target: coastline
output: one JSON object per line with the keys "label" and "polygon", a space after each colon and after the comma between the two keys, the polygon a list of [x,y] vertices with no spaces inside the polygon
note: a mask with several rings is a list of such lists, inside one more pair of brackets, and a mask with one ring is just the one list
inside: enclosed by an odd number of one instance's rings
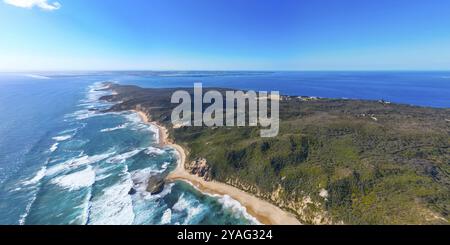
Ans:
{"label": "coastline", "polygon": [[278,207],[253,195],[243,191],[235,187],[215,181],[207,181],[186,171],[184,167],[186,159],[186,153],[183,147],[172,142],[168,138],[168,130],[163,126],[151,121],[149,117],[144,112],[135,109],[135,111],[145,123],[155,125],[159,130],[159,142],[161,146],[170,146],[178,152],[179,158],[176,169],[175,169],[168,175],[167,180],[170,181],[183,181],[193,185],[201,191],[208,194],[227,195],[234,199],[243,205],[249,214],[254,217],[263,224],[270,225],[301,225],[294,215],[285,211]]}

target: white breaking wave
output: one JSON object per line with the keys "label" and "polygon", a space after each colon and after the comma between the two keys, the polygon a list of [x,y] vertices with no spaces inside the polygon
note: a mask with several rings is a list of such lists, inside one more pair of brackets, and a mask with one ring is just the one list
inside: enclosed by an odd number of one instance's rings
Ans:
{"label": "white breaking wave", "polygon": [[50,148],[50,152],[55,152],[58,148],[59,143],[54,143]]}
{"label": "white breaking wave", "polygon": [[145,191],[149,177],[152,176],[161,174],[167,170],[167,167],[171,164],[166,162],[165,162],[161,168],[159,168],[155,165],[150,167],[134,171],[131,173],[132,179],[134,183],[141,183],[141,185],[136,187],[141,191]]}
{"label": "white breaking wave", "polygon": [[58,136],[51,138],[57,142],[55,143],[51,146],[49,150],[51,151],[49,152],[55,152],[58,148],[59,142],[65,141],[70,139],[74,136],[72,135],[60,135],[62,136]]}
{"label": "white breaking wave", "polygon": [[161,168],[162,173],[163,172],[166,171],[168,167],[170,164],[169,162],[164,162]]}
{"label": "white breaking wave", "polygon": [[124,114],[125,118],[129,121],[131,126],[130,128],[133,130],[144,130],[149,131],[153,133],[153,137],[155,141],[155,143],[159,143],[159,129],[156,125],[144,123],[138,113],[132,112],[133,113],[127,112],[129,113]]}
{"label": "white breaking wave", "polygon": [[161,174],[165,172],[170,164],[169,162],[164,162],[160,169],[154,169],[152,168],[150,172],[152,174]]}
{"label": "white breaking wave", "polygon": [[95,181],[95,173],[91,166],[88,166],[86,169],[70,174],[57,177],[51,180],[51,183],[55,184],[67,189],[72,190],[78,190],[87,187],[89,187],[93,185]]}
{"label": "white breaking wave", "polygon": [[82,109],[66,115],[63,117],[67,119],[70,118],[71,118],[79,121],[95,117],[111,115],[118,115],[121,113],[115,112],[102,112],[94,111],[87,109]]}
{"label": "white breaking wave", "polygon": [[170,224],[171,222],[172,214],[171,209],[167,209],[163,214],[162,218],[161,219],[161,224],[163,225]]}
{"label": "white breaking wave", "polygon": [[56,174],[62,171],[94,163],[104,160],[116,153],[103,153],[105,154],[101,154],[92,156],[82,156],[77,158],[73,158],[67,161],[48,168],[46,175],[49,176]]}
{"label": "white breaking wave", "polygon": [[140,183],[135,186],[135,187],[138,191],[145,192],[145,191],[147,187],[148,180],[154,170],[154,169],[150,167],[151,168],[147,168],[140,170],[138,170],[131,172],[131,177],[134,183]]}
{"label": "white breaking wave", "polygon": [[37,196],[35,193],[33,197],[27,205],[25,209],[25,211],[20,217],[19,221],[19,225],[25,225],[26,219],[31,209],[31,208],[35,201],[37,197]]}
{"label": "white breaking wave", "polygon": [[66,118],[75,118],[77,120],[82,120],[90,118],[96,116],[100,115],[102,114],[98,114],[94,111],[90,111],[86,109],[83,109],[67,115]]}
{"label": "white breaking wave", "polygon": [[144,195],[144,199],[147,200],[154,200],[162,198],[166,196],[171,193],[172,189],[175,184],[173,183],[166,185],[161,193],[155,195],[151,195],[151,194],[145,191],[146,192],[142,192]]}
{"label": "white breaking wave", "polygon": [[84,225],[86,225],[89,219],[89,209],[90,205],[89,201],[92,197],[92,188],[89,188],[89,192],[88,193],[85,197],[85,199],[81,205],[77,207],[84,209],[83,210],[82,215],[81,217],[83,226]]}
{"label": "white breaking wave", "polygon": [[61,135],[63,136],[58,136],[51,138],[54,140],[58,142],[65,141],[72,138],[74,136],[70,135]]}
{"label": "white breaking wave", "polygon": [[38,183],[45,175],[47,169],[46,166],[43,166],[36,174],[34,177],[28,180],[23,182],[23,185],[34,185]]}
{"label": "white breaking wave", "polygon": [[108,161],[105,162],[110,163],[123,163],[128,159],[136,155],[142,151],[144,149],[136,149],[129,152],[123,153],[112,157],[106,160]]}
{"label": "white breaking wave", "polygon": [[113,104],[105,101],[98,101],[103,96],[112,94],[111,91],[101,89],[105,89],[109,88],[102,83],[103,82],[98,82],[88,87],[88,91],[87,91],[85,99],[81,100],[79,106],[84,108],[73,113],[65,115],[65,118],[74,118],[77,120],[82,120],[97,116],[100,116],[109,114],[111,113],[99,113],[93,109],[107,108],[105,106],[111,105]]}
{"label": "white breaking wave", "polygon": [[160,132],[158,127],[152,124],[148,125],[148,127],[151,132],[153,132],[153,137],[155,141],[155,142],[159,144],[160,142],[160,138],[159,134]]}
{"label": "white breaking wave", "polygon": [[125,175],[122,180],[122,181],[109,187],[103,189],[103,193],[99,196],[94,197],[91,201],[90,207],[89,224],[94,225],[130,225],[133,223],[135,215],[133,211],[133,208],[131,196],[128,194],[130,189],[134,186],[129,173],[125,170]]}
{"label": "white breaking wave", "polygon": [[96,174],[98,178],[102,178],[104,176],[111,175],[111,172],[114,172],[117,168],[121,168],[124,166],[117,164],[112,164],[108,165],[104,165],[100,167],[102,168],[96,168]]}
{"label": "white breaking wave", "polygon": [[139,115],[139,114],[134,112],[131,112],[127,113],[123,115],[126,119],[128,121],[131,123],[135,124],[136,125],[141,125],[145,126],[145,125],[142,121],[142,120]]}
{"label": "white breaking wave", "polygon": [[112,174],[106,174],[102,175],[98,176],[100,175],[96,175],[96,177],[95,181],[97,182],[108,178],[112,176]]}
{"label": "white breaking wave", "polygon": [[109,88],[109,85],[105,85],[105,82],[114,83],[118,83],[118,81],[106,81],[102,82],[97,82],[92,85],[91,85],[88,87],[92,90],[104,90]]}
{"label": "white breaking wave", "polygon": [[146,191],[148,183],[149,177],[154,175],[156,174],[160,174],[160,172],[153,167],[142,169],[131,172],[131,177],[133,181],[135,190],[139,192],[141,194],[145,196],[146,196],[147,192],[149,194],[151,194]]}
{"label": "white breaking wave", "polygon": [[182,211],[188,208],[189,208],[190,204],[186,198],[184,198],[184,193],[182,193],[182,194],[172,208],[175,211],[181,212]]}
{"label": "white breaking wave", "polygon": [[238,215],[242,215],[242,216],[256,225],[260,225],[263,223],[261,223],[254,217],[250,215],[247,211],[246,207],[245,207],[239,202],[231,197],[227,195],[209,194],[211,193],[203,192],[196,186],[192,183],[188,181],[185,181],[195,189],[205,195],[207,195],[211,197],[217,198],[218,202],[221,204],[223,208],[232,211],[233,214]]}
{"label": "white breaking wave", "polygon": [[161,155],[165,153],[166,152],[162,149],[161,149],[154,147],[151,146],[147,148],[145,152],[145,153],[150,155],[151,154],[157,155]]}
{"label": "white breaking wave", "polygon": [[[47,169],[47,165],[49,162],[48,159],[44,166],[42,166],[40,170],[36,173],[34,177],[25,181],[21,183],[25,186],[32,186],[33,188],[33,194],[32,198],[25,208],[25,212],[20,216],[19,223],[20,225],[24,225],[26,221],[26,219],[30,211],[32,206],[37,198],[37,195],[40,189],[40,181],[45,177]],[[17,189],[22,189],[20,188],[19,188]]]}
{"label": "white breaking wave", "polygon": [[129,125],[126,123],[124,124],[122,124],[116,127],[110,128],[108,128],[100,130],[100,132],[110,132],[126,128]]}
{"label": "white breaking wave", "polygon": [[106,86],[101,82],[99,83],[95,83],[87,88],[89,89],[89,90],[86,96],[86,98],[83,102],[87,103],[91,102],[95,102],[99,100],[102,96],[111,94],[111,91],[105,90],[109,88]]}
{"label": "white breaking wave", "polygon": [[173,211],[179,212],[183,212],[183,211],[187,212],[187,216],[183,224],[190,224],[193,220],[194,218],[198,218],[198,215],[203,214],[201,213],[205,211],[205,206],[199,203],[195,200],[194,202],[187,199],[183,193],[179,198],[178,200],[172,208]]}
{"label": "white breaking wave", "polygon": [[61,135],[65,135],[69,133],[73,133],[70,135],[74,135],[74,133],[76,133],[78,131],[79,127],[75,128],[73,128],[65,130],[62,131],[57,134]]}
{"label": "white breaking wave", "polygon": [[249,214],[244,206],[236,200],[227,195],[222,196],[218,195],[214,195],[219,197],[218,202],[222,204],[223,208],[227,210],[231,210],[232,213],[235,214],[235,217],[238,218],[241,216],[245,217],[248,220],[254,223],[255,224],[260,225],[261,223],[254,217]]}
{"label": "white breaking wave", "polygon": [[198,205],[193,207],[188,208],[188,215],[184,223],[187,224],[195,224],[194,219],[198,219],[199,218],[198,216],[202,214],[205,215],[205,206],[201,204]]}

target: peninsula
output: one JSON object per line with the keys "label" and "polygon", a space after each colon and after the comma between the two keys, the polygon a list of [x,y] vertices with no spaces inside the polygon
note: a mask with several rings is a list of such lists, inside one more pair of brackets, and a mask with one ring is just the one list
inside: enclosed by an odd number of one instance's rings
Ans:
{"label": "peninsula", "polygon": [[[109,83],[107,87],[116,93],[100,99],[118,102],[107,111],[137,110],[145,121],[159,125],[161,142],[176,149],[180,156],[179,165],[166,179],[188,181],[202,191],[213,194],[229,195],[246,206],[249,213],[265,224],[449,224],[450,162],[450,109],[427,108],[376,101],[313,98],[298,96],[282,96],[280,103],[280,135],[273,138],[259,138],[259,128],[243,127],[183,127],[171,124],[171,111],[177,105],[170,103],[171,94],[179,88],[150,89]],[[184,89],[192,93],[193,89]]]}

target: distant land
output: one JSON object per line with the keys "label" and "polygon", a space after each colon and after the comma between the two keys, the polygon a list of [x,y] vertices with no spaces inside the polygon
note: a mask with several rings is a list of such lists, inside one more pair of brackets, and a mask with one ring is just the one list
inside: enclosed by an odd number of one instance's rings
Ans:
{"label": "distant land", "polygon": [[171,111],[176,105],[170,103],[171,95],[177,88],[142,88],[137,86],[109,83],[107,88],[116,92],[100,99],[116,103],[108,111],[139,110],[150,120],[167,128],[170,140],[182,146],[188,154],[184,168],[206,181],[216,181],[228,184],[269,202],[295,215],[300,222],[306,224],[449,224],[450,200],[450,108],[430,108],[397,104],[384,101],[334,99],[294,96],[283,96],[280,105],[280,136],[273,138],[259,138],[259,128],[241,127],[210,128],[206,127],[186,127],[174,128],[170,121]]}

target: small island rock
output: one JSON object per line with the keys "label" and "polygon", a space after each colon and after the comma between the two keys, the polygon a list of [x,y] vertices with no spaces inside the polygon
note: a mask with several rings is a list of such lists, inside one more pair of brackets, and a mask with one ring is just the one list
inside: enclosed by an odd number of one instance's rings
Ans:
{"label": "small island rock", "polygon": [[164,178],[163,178],[159,176],[151,176],[148,181],[147,189],[146,190],[152,194],[152,195],[161,193],[164,188],[164,184],[165,184]]}

